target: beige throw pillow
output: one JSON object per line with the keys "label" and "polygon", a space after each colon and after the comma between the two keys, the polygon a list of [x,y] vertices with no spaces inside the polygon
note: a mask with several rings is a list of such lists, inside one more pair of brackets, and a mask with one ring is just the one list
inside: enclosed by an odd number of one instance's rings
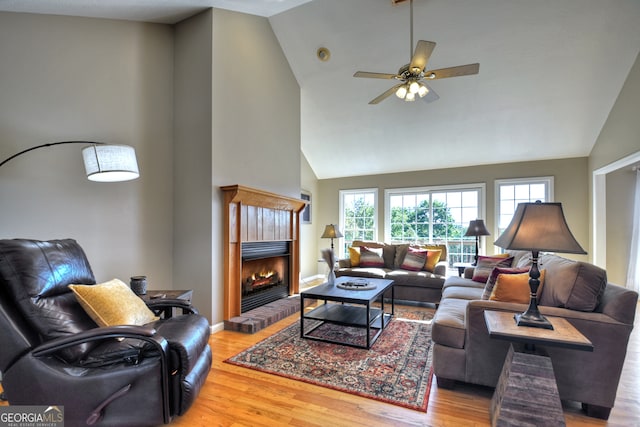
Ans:
{"label": "beige throw pillow", "polygon": [[70,289],[74,292],[80,304],[90,317],[100,326],[129,325],[143,325],[158,319],[146,305],[143,300],[134,294],[131,288],[117,278],[110,281],[94,285],[69,285]]}

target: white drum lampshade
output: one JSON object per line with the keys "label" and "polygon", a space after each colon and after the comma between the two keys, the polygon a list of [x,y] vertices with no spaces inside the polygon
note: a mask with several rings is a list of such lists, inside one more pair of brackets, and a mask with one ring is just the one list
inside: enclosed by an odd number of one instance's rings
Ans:
{"label": "white drum lampshade", "polygon": [[93,145],[83,149],[82,152],[87,178],[92,181],[101,182],[112,182],[133,180],[139,177],[139,171],[135,151],[133,147],[125,145]]}

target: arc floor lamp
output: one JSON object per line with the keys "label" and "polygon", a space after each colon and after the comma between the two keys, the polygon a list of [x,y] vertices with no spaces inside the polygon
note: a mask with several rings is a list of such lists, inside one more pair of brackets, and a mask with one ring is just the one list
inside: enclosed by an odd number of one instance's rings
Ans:
{"label": "arc floor lamp", "polygon": [[0,162],[0,167],[13,159],[31,151],[41,148],[65,144],[78,144],[89,145],[83,149],[82,154],[88,180],[99,182],[115,182],[132,180],[139,177],[139,171],[135,151],[133,147],[125,145],[113,145],[100,142],[82,141],[63,141],[43,144],[26,149],[15,154]]}

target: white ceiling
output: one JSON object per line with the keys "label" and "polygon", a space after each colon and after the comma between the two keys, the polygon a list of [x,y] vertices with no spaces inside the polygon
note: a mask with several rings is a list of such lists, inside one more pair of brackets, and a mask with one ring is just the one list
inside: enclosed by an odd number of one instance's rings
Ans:
{"label": "white ceiling", "polygon": [[[640,0],[414,0],[414,43],[420,38],[438,43],[427,66],[431,69],[480,62],[480,74],[433,81],[429,84],[440,96],[439,101],[406,103],[392,96],[376,106],[367,103],[393,85],[394,81],[352,78],[355,70],[394,73],[410,59],[409,2],[392,7],[391,0],[29,0],[0,0],[0,10],[98,17],[174,23],[207,7],[217,7],[268,17],[301,89],[302,150],[319,179],[328,178],[542,159],[588,156],[640,50]],[[315,55],[318,47],[326,47],[332,52],[329,62],[320,62]]]}

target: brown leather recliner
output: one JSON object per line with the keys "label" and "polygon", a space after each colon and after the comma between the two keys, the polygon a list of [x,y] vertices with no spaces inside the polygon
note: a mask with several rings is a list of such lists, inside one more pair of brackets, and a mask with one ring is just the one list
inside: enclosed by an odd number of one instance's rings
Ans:
{"label": "brown leather recliner", "polygon": [[66,425],[145,426],[169,423],[173,416],[183,414],[193,403],[206,379],[211,366],[211,352],[208,342],[210,331],[208,321],[184,301],[161,301],[152,303],[152,309],[162,313],[168,304],[182,309],[184,314],[158,320],[142,326],[120,326],[100,327],[85,313],[68,284],[95,284],[95,278],[82,248],[72,239],[45,241],[15,239],[0,241],[0,368],[5,395],[11,405],[63,405]]}

